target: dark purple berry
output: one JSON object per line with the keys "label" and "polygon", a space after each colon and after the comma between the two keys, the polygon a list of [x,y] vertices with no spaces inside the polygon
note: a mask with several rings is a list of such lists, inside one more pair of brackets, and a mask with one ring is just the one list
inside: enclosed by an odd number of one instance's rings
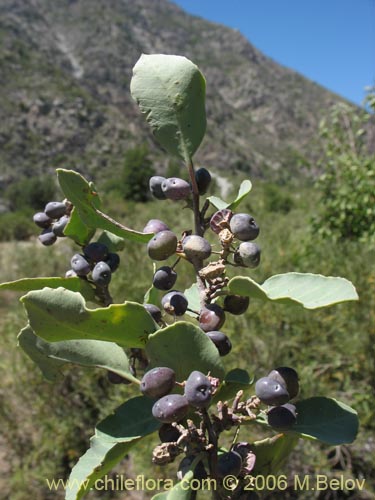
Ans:
{"label": "dark purple berry", "polygon": [[72,270],[79,276],[85,276],[90,272],[91,268],[89,263],[84,256],[79,254],[74,254],[70,262]]}
{"label": "dark purple berry", "polygon": [[148,243],[147,248],[149,257],[154,260],[161,261],[166,259],[174,254],[176,250],[177,246],[177,237],[173,232],[168,230],[164,230],[157,233]]}
{"label": "dark purple berry", "polygon": [[63,215],[62,217],[52,224],[52,230],[57,237],[64,237],[64,230],[68,223],[69,223],[70,217],[66,215]]}
{"label": "dark purple berry", "polygon": [[96,264],[92,271],[92,279],[95,284],[101,287],[105,287],[110,283],[112,274],[111,270],[108,264],[102,261]]}
{"label": "dark purple berry", "polygon": [[217,464],[217,472],[219,479],[229,475],[237,477],[241,471],[242,463],[242,459],[240,454],[234,451],[229,451],[219,456]]}
{"label": "dark purple berry", "polygon": [[209,331],[208,330],[207,335],[214,344],[218,350],[220,356],[224,356],[228,354],[231,350],[232,349],[232,345],[230,340],[227,335],[219,331]]}
{"label": "dark purple berry", "polygon": [[162,297],[162,305],[164,309],[168,314],[178,316],[182,316],[186,312],[188,305],[188,301],[183,293],[175,290],[173,290]]}
{"label": "dark purple berry", "polygon": [[202,309],[199,316],[199,326],[204,332],[215,331],[219,330],[223,325],[225,321],[225,315],[224,311],[221,307],[216,304],[209,304]]}
{"label": "dark purple berry", "polygon": [[56,235],[53,233],[52,228],[47,228],[42,231],[42,232],[38,237],[39,240],[43,245],[48,246],[49,246],[55,243],[57,239]]}
{"label": "dark purple berry", "polygon": [[170,393],[174,386],[175,382],[175,371],[167,367],[156,367],[145,373],[141,381],[140,387],[141,393],[151,398],[159,398],[166,395]]}
{"label": "dark purple berry", "polygon": [[120,258],[118,254],[116,253],[108,253],[108,255],[105,261],[108,265],[110,268],[112,272],[114,272],[118,269],[120,262]]}
{"label": "dark purple berry", "polygon": [[92,262],[97,262],[104,261],[107,257],[108,253],[108,249],[106,245],[102,243],[98,242],[92,242],[83,248],[83,251],[87,259]]}
{"label": "dark purple berry", "polygon": [[234,262],[242,266],[251,268],[255,268],[260,264],[261,251],[258,245],[254,243],[250,242],[242,242],[236,250],[234,257]]}
{"label": "dark purple berry", "polygon": [[271,371],[268,375],[268,377],[276,381],[285,386],[289,394],[291,399],[295,398],[298,394],[299,390],[299,381],[297,372],[293,368],[287,367],[278,367]]}
{"label": "dark purple berry", "polygon": [[254,219],[251,215],[243,213],[239,213],[233,215],[230,221],[230,227],[231,231],[236,238],[242,241],[248,241],[256,239],[259,233],[259,228]]}
{"label": "dark purple berry", "polygon": [[272,408],[268,411],[267,416],[268,424],[272,427],[278,430],[286,430],[293,426],[296,422],[297,418],[296,407],[292,404],[285,404],[280,406],[276,406]]}
{"label": "dark purple berry", "polygon": [[52,219],[58,219],[64,215],[66,214],[67,207],[64,202],[60,202],[52,201],[54,202],[49,202],[45,207],[44,211],[46,215]]}
{"label": "dark purple berry", "polygon": [[206,193],[211,182],[211,176],[208,170],[202,167],[195,171],[195,179],[197,184],[199,195],[203,195]]}
{"label": "dark purple berry", "polygon": [[33,217],[33,222],[39,227],[43,229],[44,228],[48,228],[52,223],[53,222],[51,218],[47,216],[44,212],[37,212],[39,213],[35,213]]}
{"label": "dark purple berry", "polygon": [[189,409],[189,404],[185,397],[181,395],[177,394],[170,394],[159,399],[153,406],[152,411],[153,416],[157,419],[164,423],[170,423],[177,422],[184,418],[187,414]]}
{"label": "dark purple berry", "polygon": [[156,219],[152,219],[148,221],[146,225],[143,229],[143,233],[153,233],[155,234],[162,231],[169,230],[169,228],[163,221]]}
{"label": "dark purple berry", "polygon": [[172,442],[176,442],[179,438],[181,435],[180,431],[177,428],[170,424],[166,423],[161,426],[158,432],[160,441],[163,443]]}
{"label": "dark purple berry", "polygon": [[224,301],[224,310],[232,314],[236,315],[240,315],[246,312],[248,308],[249,304],[249,297],[242,296],[238,295],[226,295]]}
{"label": "dark purple berry", "polygon": [[268,405],[277,406],[282,405],[286,403],[290,400],[290,396],[285,386],[274,380],[268,377],[264,377],[256,381],[255,388],[255,392],[258,398],[264,403]]}
{"label": "dark purple berry", "polygon": [[166,179],[165,177],[159,176],[152,176],[149,181],[149,187],[151,192],[154,197],[160,200],[164,200],[167,198],[162,189],[162,184]]}
{"label": "dark purple berry", "polygon": [[160,323],[162,319],[162,315],[161,311],[156,305],[152,304],[143,304],[144,307],[147,311],[152,317],[156,323]]}
{"label": "dark purple berry", "polygon": [[190,405],[191,405],[197,408],[206,408],[210,405],[212,394],[212,387],[211,383],[207,377],[203,373],[199,371],[192,371],[185,383],[184,394]]}
{"label": "dark purple berry", "polygon": [[161,186],[164,194],[167,198],[174,201],[187,199],[190,196],[191,190],[190,184],[186,181],[182,179],[173,177],[174,178],[168,178],[163,181]]}
{"label": "dark purple berry", "polygon": [[182,244],[183,250],[187,258],[192,261],[197,260],[204,260],[211,256],[212,249],[210,243],[205,239],[197,235],[189,235],[183,239]]}
{"label": "dark purple berry", "polygon": [[167,266],[163,266],[158,269],[155,273],[153,277],[153,286],[160,290],[170,290],[174,285],[177,279],[177,274],[171,267]]}

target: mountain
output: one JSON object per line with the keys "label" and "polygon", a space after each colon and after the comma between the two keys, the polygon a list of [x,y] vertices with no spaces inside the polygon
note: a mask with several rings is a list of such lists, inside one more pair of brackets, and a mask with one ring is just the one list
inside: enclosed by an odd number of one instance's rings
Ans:
{"label": "mountain", "polygon": [[124,153],[130,146],[148,141],[161,169],[167,160],[151,137],[150,131],[130,95],[129,88],[132,68],[142,53],[164,53],[185,55],[199,66],[207,79],[207,105],[208,125],[206,137],[196,157],[196,163],[219,169],[240,169],[254,175],[270,175],[270,171],[294,170],[299,157],[311,156],[311,144],[316,134],[318,122],[328,107],[341,99],[329,91],[269,59],[253,46],[238,31],[189,15],[168,0],[27,0],[1,0],[0,10],[0,187],[21,176],[30,176],[58,167],[73,168],[97,178],[107,175],[109,167],[114,173],[122,163]]}

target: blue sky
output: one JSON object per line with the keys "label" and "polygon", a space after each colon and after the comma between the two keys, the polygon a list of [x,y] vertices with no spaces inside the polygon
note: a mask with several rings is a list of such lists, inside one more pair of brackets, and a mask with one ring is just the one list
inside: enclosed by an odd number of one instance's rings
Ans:
{"label": "blue sky", "polygon": [[239,30],[261,51],[276,61],[301,73],[312,80],[328,88],[354,102],[360,104],[365,94],[364,87],[375,84],[375,0],[172,0],[186,11],[214,22],[218,22]]}

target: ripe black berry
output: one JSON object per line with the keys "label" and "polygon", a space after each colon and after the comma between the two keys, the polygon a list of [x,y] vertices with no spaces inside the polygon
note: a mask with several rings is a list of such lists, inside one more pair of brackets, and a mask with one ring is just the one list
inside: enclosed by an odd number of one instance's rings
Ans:
{"label": "ripe black berry", "polygon": [[163,266],[157,270],[154,275],[153,279],[153,283],[154,287],[160,290],[170,290],[174,285],[177,279],[177,274],[171,267],[167,266]]}
{"label": "ripe black berry", "polygon": [[286,430],[293,426],[296,422],[297,418],[296,407],[292,404],[288,403],[280,406],[276,406],[272,408],[268,411],[267,416],[268,424],[272,427],[278,430]]}
{"label": "ripe black berry", "polygon": [[214,344],[218,350],[220,356],[224,356],[228,354],[231,350],[232,349],[232,345],[230,340],[227,335],[219,331],[208,331],[206,334]]}
{"label": "ripe black berry", "polygon": [[249,297],[242,296],[238,295],[226,295],[224,301],[224,310],[232,314],[236,315],[240,315],[246,312],[249,305]]}
{"label": "ripe black berry", "polygon": [[178,316],[182,316],[186,311],[188,306],[188,302],[184,294],[178,291],[174,290],[163,296],[162,301],[162,305],[164,309],[168,314]]}

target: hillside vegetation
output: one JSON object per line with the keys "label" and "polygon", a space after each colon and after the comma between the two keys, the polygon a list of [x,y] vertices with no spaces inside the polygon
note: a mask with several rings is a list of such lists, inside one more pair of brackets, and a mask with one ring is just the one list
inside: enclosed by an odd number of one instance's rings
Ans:
{"label": "hillside vegetation", "polygon": [[[343,469],[348,477],[365,477],[367,490],[375,492],[374,391],[374,328],[375,324],[373,286],[375,279],[373,247],[349,241],[334,245],[329,241],[320,240],[311,230],[310,222],[317,196],[309,185],[297,191],[258,181],[243,208],[255,216],[261,228],[260,242],[263,253],[261,266],[250,273],[259,283],[271,275],[292,270],[344,276],[355,283],[361,302],[344,304],[316,312],[253,300],[246,315],[231,318],[226,333],[233,339],[233,351],[225,362],[227,369],[238,365],[262,377],[272,365],[293,365],[301,375],[302,397],[314,395],[329,395],[350,404],[358,411],[361,421],[360,433],[354,445],[335,448],[306,445],[296,450],[286,473],[327,473],[331,478]],[[0,457],[4,457],[5,491],[12,491],[11,499],[20,500],[31,494],[38,499],[63,498],[63,492],[51,494],[45,484],[45,478],[67,477],[70,469],[87,447],[90,433],[96,422],[124,400],[129,387],[109,386],[104,370],[91,371],[67,366],[64,379],[54,386],[45,382],[35,366],[16,347],[16,334],[25,323],[14,295],[8,293],[2,303],[1,312],[2,341],[0,345],[0,375],[3,382],[0,397],[1,418],[3,435],[0,444]],[[3,243],[1,250],[1,281],[15,279],[22,276],[63,275],[68,267],[73,248],[64,239],[52,248],[44,248],[35,240],[23,243]],[[145,259],[147,250],[140,245],[128,243],[121,254],[122,266],[113,279],[114,300],[120,302],[126,299],[140,301],[152,278],[152,263]],[[177,221],[169,202],[131,203],[114,196],[103,200],[111,215],[137,229],[142,229],[145,221],[155,216],[156,210],[162,219],[179,231],[191,225],[190,212],[184,211]],[[164,477],[165,469],[151,465],[147,452],[137,451],[119,465],[115,472],[135,475],[143,471],[147,477]],[[187,265],[179,271],[178,287],[183,289],[189,282]],[[373,498],[357,491],[347,498]],[[311,493],[303,492],[303,498],[321,498]],[[326,498],[339,498],[332,492]],[[126,498],[119,493],[116,498]],[[137,497],[147,497],[146,493]]]}
{"label": "hillside vegetation", "polygon": [[148,143],[161,168],[165,168],[166,161],[153,141],[129,94],[130,71],[142,53],[161,53],[185,55],[199,66],[207,80],[208,133],[196,160],[219,169],[237,169],[264,177],[271,171],[283,177],[293,177],[306,156],[314,159],[313,143],[321,113],[342,99],[314,83],[269,59],[253,46],[237,31],[188,15],[168,0],[55,0],[52,8],[49,0],[2,0],[0,7],[0,171],[0,186],[25,176],[34,175],[66,165],[98,179],[108,176],[108,167],[115,176],[122,162],[124,151],[142,140]]}

